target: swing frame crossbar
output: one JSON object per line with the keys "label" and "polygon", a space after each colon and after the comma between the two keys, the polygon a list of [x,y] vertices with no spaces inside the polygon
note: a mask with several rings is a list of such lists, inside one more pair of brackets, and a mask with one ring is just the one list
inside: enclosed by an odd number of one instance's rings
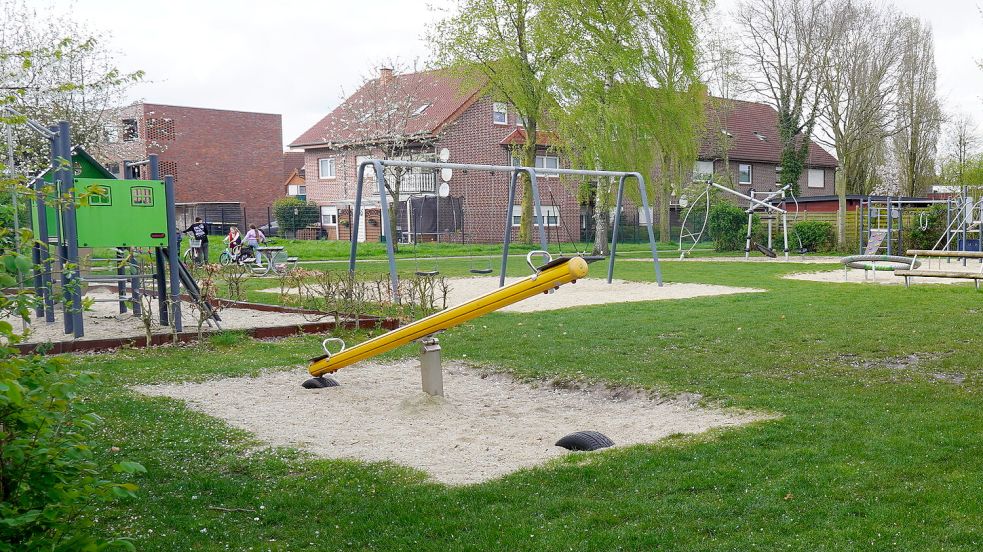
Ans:
{"label": "swing frame crossbar", "polygon": [[[619,181],[612,234],[607,277],[608,283],[612,283],[625,184],[630,177],[637,181],[643,209],[647,214],[645,224],[647,228],[656,279],[659,286],[663,284],[660,264],[654,234],[652,212],[649,208],[648,192],[644,177],[638,172],[526,167],[506,165],[491,165],[375,159],[366,159],[358,164],[353,219],[351,225],[351,242],[349,260],[349,272],[354,273],[356,269],[357,245],[366,170],[371,166],[375,173],[378,188],[383,232],[390,233],[392,227],[388,206],[389,199],[384,177],[385,167],[440,169],[502,173],[510,174],[506,210],[499,287],[504,287],[510,244],[512,236],[512,207],[515,203],[516,189],[519,175],[525,173],[530,178],[534,211],[534,223],[537,228],[541,249],[547,250],[548,244],[537,179],[539,175],[563,175],[574,176],[617,177]],[[399,302],[399,290],[392,236],[385,240],[392,292],[395,301]]]}

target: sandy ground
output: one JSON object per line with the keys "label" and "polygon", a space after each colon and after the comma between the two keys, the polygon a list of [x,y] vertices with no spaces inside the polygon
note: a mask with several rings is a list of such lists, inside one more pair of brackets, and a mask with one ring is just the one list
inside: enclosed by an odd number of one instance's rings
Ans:
{"label": "sandy ground", "polygon": [[[141,320],[133,315],[131,311],[126,314],[119,314],[118,302],[95,302],[89,311],[84,312],[83,317],[84,339],[138,337],[146,334]],[[247,329],[260,327],[293,326],[314,321],[312,317],[299,314],[265,312],[248,309],[229,308],[220,311],[221,329]],[[31,335],[27,342],[34,343],[74,340],[72,336],[64,334],[63,313],[60,306],[56,305],[56,321],[49,325],[42,319],[33,322]],[[182,318],[185,331],[197,331],[197,312],[186,303],[182,303]],[[85,296],[97,299],[112,299],[116,297],[114,293],[103,290],[90,290]],[[16,328],[20,328],[20,320],[8,319]],[[154,333],[168,332],[170,328],[158,329]],[[154,308],[156,313],[156,302]]]}
{"label": "sandy ground", "polygon": [[[800,280],[830,283],[874,284],[889,285],[904,285],[904,278],[900,276],[895,276],[893,272],[887,271],[868,271],[865,279],[865,271],[860,269],[847,269],[846,274],[842,268],[838,270],[803,273],[797,273],[784,276],[785,279]],[[949,278],[918,277],[911,279],[911,285],[926,284],[961,284],[972,283],[972,280],[953,279]]]}
{"label": "sandy ground", "polygon": [[444,363],[444,400],[422,393],[417,359],[391,364],[363,363],[334,375],[342,386],[315,390],[303,389],[300,384],[309,377],[306,369],[269,373],[257,378],[235,378],[205,382],[135,387],[142,394],[183,399],[192,408],[227,421],[232,426],[248,430],[272,445],[297,447],[327,458],[345,458],[373,462],[389,461],[427,472],[436,481],[451,485],[477,483],[540,464],[571,452],[553,445],[562,436],[580,430],[599,430],[620,446],[654,442],[675,433],[699,433],[715,427],[736,426],[766,417],[758,414],[705,409],[683,401],[658,401],[630,392],[617,399],[609,390],[562,390],[545,384],[536,388],[499,374],[490,374],[453,363]]}
{"label": "sandy ground", "polygon": [[[586,278],[562,287],[554,293],[539,295],[503,308],[501,312],[535,312],[590,305],[673,299],[760,292],[766,291],[761,289],[690,283],[667,283],[660,287],[656,283],[634,282],[614,279],[610,285],[603,279]],[[449,278],[450,290],[448,298],[448,305],[453,306],[494,290],[498,287],[498,277],[475,277],[473,278]],[[279,288],[271,288],[260,291],[271,293],[280,293]],[[506,278],[506,285],[516,282],[520,278]],[[296,287],[289,292],[297,293]]]}

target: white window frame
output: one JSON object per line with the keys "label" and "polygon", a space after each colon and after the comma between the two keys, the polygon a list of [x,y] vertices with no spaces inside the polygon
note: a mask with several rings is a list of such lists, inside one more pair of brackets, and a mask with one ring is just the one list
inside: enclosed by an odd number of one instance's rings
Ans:
{"label": "white window frame", "polygon": [[694,164],[693,177],[694,180],[704,180],[708,177],[712,177],[714,173],[714,161],[697,160]]}
{"label": "white window frame", "polygon": [[654,220],[654,207],[649,206],[647,213],[642,207],[638,207],[638,225],[647,225],[651,224],[650,220]]}
{"label": "white window frame", "polygon": [[[753,167],[751,164],[741,163],[738,166],[738,184],[744,185],[748,185],[752,184],[753,180]],[[742,172],[742,167],[747,167],[748,181],[741,180]]]}
{"label": "white window frame", "polygon": [[[336,177],[336,161],[334,157],[318,158],[318,178],[322,180],[335,179]],[[328,170],[325,170],[325,164],[327,161]]]}
{"label": "white window frame", "polygon": [[[333,227],[338,226],[338,207],[334,206],[320,206],[320,221],[322,226]],[[326,223],[325,221],[325,216],[330,217]]]}
{"label": "white window frame", "polygon": [[[493,124],[498,125],[508,125],[508,107],[506,103],[502,102],[493,102],[493,114],[492,118]],[[501,121],[497,120],[500,115],[505,119]]]}
{"label": "white window frame", "polygon": [[[541,211],[544,221],[544,227],[560,227],[560,215],[559,208],[555,206],[541,205]],[[513,205],[512,210],[512,226],[516,227],[520,226],[521,220],[522,209],[521,205]],[[536,227],[535,218],[535,206],[533,209],[533,226]]]}
{"label": "white window frame", "polygon": [[[544,155],[536,155],[536,169],[560,169],[560,161],[558,156]],[[547,178],[559,178],[558,174],[545,173],[541,175],[537,175]],[[550,161],[555,165],[551,167],[547,167],[547,161]]]}
{"label": "white window frame", "polygon": [[[819,189],[825,188],[825,170],[820,168],[820,169],[808,168],[807,186],[808,188]],[[818,175],[818,184],[814,184],[814,175]]]}
{"label": "white window frame", "polygon": [[525,122],[522,116],[517,112],[516,115],[516,126],[521,128],[525,128],[526,126]]}
{"label": "white window frame", "polygon": [[287,190],[287,195],[290,196],[294,196],[301,195],[298,193],[299,187],[299,185],[288,185]]}

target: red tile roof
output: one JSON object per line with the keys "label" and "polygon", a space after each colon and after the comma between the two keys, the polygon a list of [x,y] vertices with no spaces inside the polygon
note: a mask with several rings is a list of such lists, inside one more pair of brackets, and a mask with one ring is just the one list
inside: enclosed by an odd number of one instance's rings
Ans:
{"label": "red tile roof", "polygon": [[[781,146],[778,135],[778,112],[767,104],[737,100],[725,100],[718,98],[709,98],[707,105],[707,135],[700,145],[699,156],[703,159],[712,159],[720,156],[721,139],[727,138],[730,142],[728,157],[733,160],[772,163],[779,164],[781,155]],[[807,164],[818,167],[834,167],[838,165],[837,160],[812,139]],[[731,136],[727,137],[723,134],[722,129],[727,131]]]}
{"label": "red tile roof", "polygon": [[[509,146],[514,145],[524,144],[526,140],[526,133],[524,128],[517,128],[499,143]],[[537,132],[537,145],[542,146],[552,146],[558,143],[558,136],[553,132],[541,130]]]}
{"label": "red tile roof", "polygon": [[295,170],[299,171],[304,168],[305,160],[305,153],[302,151],[287,151],[283,153],[283,181],[286,182],[293,174]]}
{"label": "red tile roof", "polygon": [[[378,78],[368,82],[325,117],[291,143],[291,147],[334,144],[346,144],[381,138],[388,131],[398,131],[404,136],[431,136],[437,134],[443,126],[456,118],[477,99],[479,86],[475,85],[465,89],[462,79],[445,70],[434,70],[422,72],[394,75],[395,86],[383,86]],[[391,102],[410,106],[410,112],[429,104],[419,115],[411,116],[400,122],[406,125],[400,129],[387,129],[373,122],[382,118],[369,116],[370,122],[364,122],[363,114],[376,112],[380,104],[387,103],[385,95],[399,93],[399,99]],[[403,102],[403,98],[409,98],[409,102]]]}

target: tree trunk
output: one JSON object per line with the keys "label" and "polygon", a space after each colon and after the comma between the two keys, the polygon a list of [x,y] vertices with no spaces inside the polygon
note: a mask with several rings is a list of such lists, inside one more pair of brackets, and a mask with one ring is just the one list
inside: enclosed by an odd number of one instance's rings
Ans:
{"label": "tree trunk", "polygon": [[592,251],[592,255],[607,255],[609,252],[609,231],[610,219],[608,203],[609,197],[609,193],[606,187],[599,181],[596,187],[594,205],[594,222],[595,230],[594,243]]}
{"label": "tree trunk", "polygon": [[659,177],[658,192],[653,199],[653,202],[657,208],[659,220],[659,225],[658,240],[662,242],[668,242],[672,241],[671,235],[670,218],[671,190],[671,179],[666,175]]}
{"label": "tree trunk", "polygon": [[[534,242],[534,212],[532,186],[531,179],[524,171],[520,176],[520,181],[522,184],[521,215],[519,237],[520,243],[531,244]],[[535,167],[536,155],[535,130],[529,129],[527,132],[527,141],[522,148],[522,166]]]}
{"label": "tree trunk", "polygon": [[846,250],[846,239],[847,189],[847,183],[842,170],[837,170],[834,176],[834,184],[838,198],[837,225],[837,241],[839,249]]}

